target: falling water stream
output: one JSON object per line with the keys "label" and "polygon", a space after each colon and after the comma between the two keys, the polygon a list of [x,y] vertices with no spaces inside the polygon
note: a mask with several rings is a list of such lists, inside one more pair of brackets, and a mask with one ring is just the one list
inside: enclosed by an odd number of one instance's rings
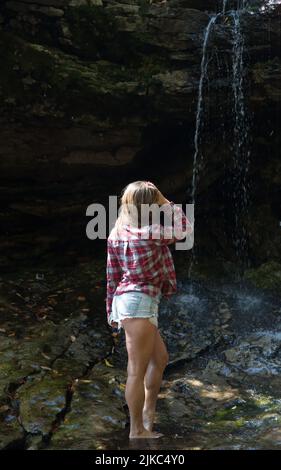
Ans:
{"label": "falling water stream", "polygon": [[198,162],[200,137],[201,123],[203,112],[203,92],[205,80],[207,76],[208,70],[208,59],[207,48],[209,40],[210,34],[218,16],[219,15],[213,15],[210,20],[205,31],[203,46],[202,54],[201,67],[201,74],[199,83],[198,102],[197,106],[196,123],[196,127],[194,141],[195,150],[194,157],[193,170],[192,187],[192,191],[191,195],[193,205],[195,202],[195,191],[196,191],[198,175],[200,170],[200,162]]}
{"label": "falling water stream", "polygon": [[241,22],[240,17],[244,7],[244,2],[242,2],[242,9],[230,12],[233,22],[233,79],[232,84],[234,99],[234,135],[232,151],[233,169],[233,175],[232,179],[233,185],[234,217],[234,222],[233,241],[235,248],[236,258],[243,262],[242,268],[248,267],[247,238],[247,231],[243,220],[247,211],[249,199],[248,174],[250,153],[248,143],[249,139],[248,118],[245,108],[244,85],[244,64],[243,60],[244,54],[244,40],[241,28]]}
{"label": "falling water stream", "polygon": [[[241,217],[245,215],[247,210],[249,194],[248,182],[249,156],[250,156],[248,143],[249,137],[247,116],[245,108],[244,83],[243,72],[244,74],[244,64],[243,60],[244,52],[244,40],[240,22],[241,14],[246,7],[247,1],[237,1],[237,10],[232,10],[227,13],[232,19],[232,35],[233,39],[232,58],[232,85],[233,99],[234,103],[233,108],[234,128],[233,145],[231,150],[233,163],[232,192],[232,196],[234,211],[233,243],[237,262],[245,259],[244,266],[248,264],[247,247],[247,231]],[[192,178],[191,199],[195,208],[196,196],[199,180],[199,176],[202,169],[204,159],[204,155],[201,149],[202,133],[204,126],[204,86],[208,76],[208,66],[210,61],[209,52],[209,43],[214,26],[218,18],[226,15],[227,0],[223,0],[222,11],[216,14],[211,16],[208,24],[205,30],[202,50],[201,69],[198,91],[198,95],[194,141],[193,174]],[[196,258],[196,248],[193,248],[188,271],[188,278],[191,279],[191,274]]]}
{"label": "falling water stream", "polygon": [[[193,162],[192,190],[191,193],[192,202],[195,208],[195,199],[199,173],[201,168],[202,160],[202,156],[200,153],[200,133],[202,124],[203,108],[203,93],[205,80],[207,76],[208,70],[208,52],[207,50],[210,34],[219,14],[212,16],[207,26],[205,31],[203,44],[201,64],[201,72],[199,84],[198,97],[196,119],[196,127],[194,139],[194,144],[195,150]],[[188,272],[188,277],[190,280],[192,268],[195,261],[195,254],[194,247],[191,253],[191,258],[189,267]]]}

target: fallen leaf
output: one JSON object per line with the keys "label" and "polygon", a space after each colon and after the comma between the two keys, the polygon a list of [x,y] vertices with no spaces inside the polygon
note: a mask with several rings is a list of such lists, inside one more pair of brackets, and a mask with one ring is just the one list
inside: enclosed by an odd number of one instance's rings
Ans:
{"label": "fallen leaf", "polygon": [[50,360],[51,358],[47,355],[45,353],[41,352],[41,354],[45,359]]}
{"label": "fallen leaf", "polygon": [[25,300],[25,299],[20,293],[16,292],[16,295],[22,299]]}
{"label": "fallen leaf", "polygon": [[37,315],[37,320],[40,321],[42,321],[46,319],[47,317],[47,315],[43,315],[45,316],[39,317]]}
{"label": "fallen leaf", "polygon": [[113,367],[111,368],[115,367],[106,359],[103,361],[105,361],[105,365],[108,367]]}
{"label": "fallen leaf", "polygon": [[0,412],[8,411],[9,410],[9,406],[8,405],[4,405],[0,407]]}
{"label": "fallen leaf", "polygon": [[45,366],[41,366],[39,367],[43,370],[47,370],[51,371],[53,370],[49,367]]}

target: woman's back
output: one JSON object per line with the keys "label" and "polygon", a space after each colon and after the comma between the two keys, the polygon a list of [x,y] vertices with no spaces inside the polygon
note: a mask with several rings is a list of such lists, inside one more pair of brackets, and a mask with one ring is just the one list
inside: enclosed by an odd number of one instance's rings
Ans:
{"label": "woman's back", "polygon": [[165,227],[160,224],[145,225],[138,228],[129,224],[125,224],[117,229],[116,225],[112,230],[107,241],[108,258],[107,259],[107,312],[110,316],[112,299],[114,294],[116,295],[131,291],[139,291],[154,296],[158,296],[161,292],[165,297],[173,294],[176,290],[176,275],[172,256],[168,245],[183,238],[186,234],[191,232],[192,228],[182,209],[170,200],[165,209],[167,211],[172,212],[174,221]]}

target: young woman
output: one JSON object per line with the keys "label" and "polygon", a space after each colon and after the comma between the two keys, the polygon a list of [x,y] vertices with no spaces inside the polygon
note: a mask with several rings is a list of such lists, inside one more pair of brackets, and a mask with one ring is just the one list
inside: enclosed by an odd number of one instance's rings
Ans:
{"label": "young woman", "polygon": [[[157,438],[164,435],[152,431],[157,399],[161,384],[163,372],[168,362],[168,352],[158,329],[158,307],[161,295],[168,297],[176,291],[176,278],[173,260],[168,245],[182,239],[194,229],[182,210],[171,201],[167,200],[153,183],[146,181],[136,181],[126,186],[122,191],[121,204],[116,222],[107,240],[107,294],[106,303],[108,324],[113,327],[124,328],[126,339],[126,346],[128,355],[127,378],[125,396],[130,415],[130,438]],[[164,213],[164,226],[160,223],[143,223],[141,212],[144,205],[154,205]],[[166,226],[167,216],[171,223]],[[134,207],[136,212],[132,211]]]}

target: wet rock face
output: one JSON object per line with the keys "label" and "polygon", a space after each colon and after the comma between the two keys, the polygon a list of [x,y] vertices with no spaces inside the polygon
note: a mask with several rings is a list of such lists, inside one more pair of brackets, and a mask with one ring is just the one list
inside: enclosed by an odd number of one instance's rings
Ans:
{"label": "wet rock face", "polygon": [[[7,266],[26,253],[30,256],[42,255],[60,244],[60,234],[66,234],[65,226],[72,225],[65,241],[72,248],[85,228],[84,210],[94,200],[105,203],[109,194],[118,194],[129,180],[150,178],[172,197],[184,200],[191,189],[194,146],[195,117],[204,31],[209,20],[209,13],[222,10],[222,2],[177,0],[166,2],[81,0],[11,0],[2,2],[0,8],[0,52],[3,72],[0,79],[1,124],[0,128],[1,194],[4,206],[0,214],[7,230],[0,243],[6,249],[1,261]],[[249,222],[251,227],[258,219],[257,214],[266,206],[271,234],[266,236],[267,253],[259,249],[259,239],[252,238],[251,255],[256,264],[280,256],[280,233],[277,223],[280,217],[278,179],[275,169],[279,161],[279,136],[276,117],[280,110],[280,21],[277,9],[260,15],[255,9],[255,14],[243,13],[243,29],[245,33],[245,75],[247,86],[247,106],[252,114],[252,163],[250,174],[258,184],[252,188],[254,203]],[[208,223],[213,236],[206,241],[201,229],[197,231],[203,251],[211,255],[219,250],[227,258],[232,256],[231,248],[218,244],[217,228],[221,223],[222,188],[227,180],[228,163],[232,151],[228,145],[232,138],[233,114],[231,66],[232,43],[231,20],[220,17],[215,25],[209,46],[215,53],[209,65],[209,88],[204,97],[208,115],[203,148],[207,164],[198,189],[200,206],[208,211],[216,206],[218,210]],[[221,140],[221,122],[225,122],[225,141]],[[47,224],[48,234],[43,232]],[[88,250],[87,240],[83,240]]]}
{"label": "wet rock face", "polygon": [[234,364],[240,368],[248,374],[265,376],[278,375],[280,374],[280,365],[279,360],[281,341],[280,333],[259,332],[248,336],[246,341],[242,341],[235,347],[225,351],[225,358],[228,363]]}
{"label": "wet rock face", "polygon": [[[96,401],[98,407],[102,397],[109,394],[109,403],[112,389],[101,375],[101,380],[94,382],[89,376],[93,368],[100,363],[108,370],[104,361],[111,355],[113,344],[111,336],[104,320],[104,294],[97,268],[88,267],[84,272],[86,283],[82,281],[83,276],[78,279],[74,271],[68,273],[66,278],[62,271],[58,274],[53,271],[23,273],[18,277],[8,280],[1,279],[0,294],[1,327],[0,332],[1,337],[0,352],[1,357],[0,378],[0,448],[35,448],[46,445],[71,408],[71,402],[79,382],[79,390],[75,399],[81,394],[80,401],[86,398]],[[96,409],[91,415],[91,420],[100,422],[99,429],[111,419],[113,428],[120,425],[125,418],[121,404],[121,412],[116,408],[108,410],[109,418]],[[83,388],[89,384],[88,396]],[[112,430],[110,422],[107,430]],[[97,306],[92,309],[93,303]]]}
{"label": "wet rock face", "polygon": [[[125,401],[125,388],[127,373],[127,357],[124,331],[115,339],[106,324],[103,273],[100,264],[81,263],[78,268],[62,269],[24,270],[16,274],[2,277],[0,285],[0,449],[131,449],[128,440],[128,412]],[[190,284],[180,281],[178,293],[168,300],[162,299],[159,308],[159,330],[167,346],[170,358],[165,373],[159,397],[155,427],[166,435],[161,441],[148,444],[149,448],[170,449],[261,449],[280,448],[280,434],[276,429],[280,426],[281,310],[280,297],[271,296],[260,289],[255,290],[231,284],[218,285],[205,282]]]}

